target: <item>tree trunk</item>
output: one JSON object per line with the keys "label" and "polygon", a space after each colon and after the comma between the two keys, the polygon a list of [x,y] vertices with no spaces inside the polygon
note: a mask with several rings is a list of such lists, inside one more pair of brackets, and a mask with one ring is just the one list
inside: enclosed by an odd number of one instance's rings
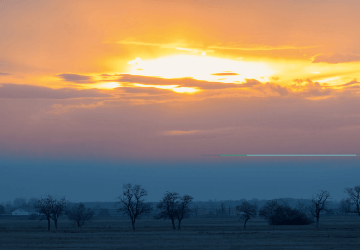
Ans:
{"label": "tree trunk", "polygon": [[57,229],[57,220],[58,219],[54,220],[56,231]]}
{"label": "tree trunk", "polygon": [[181,220],[179,220],[178,227],[178,229],[181,229]]}
{"label": "tree trunk", "polygon": [[174,229],[176,229],[174,221],[174,219],[172,219],[173,230]]}
{"label": "tree trunk", "polygon": [[316,228],[318,228],[319,220],[319,216],[317,216],[316,219]]}
{"label": "tree trunk", "polygon": [[46,219],[48,220],[48,230],[50,230],[50,218]]}
{"label": "tree trunk", "polygon": [[132,227],[134,231],[135,229],[135,220],[132,220]]}
{"label": "tree trunk", "polygon": [[246,229],[246,224],[248,219],[245,219],[244,225],[244,229]]}

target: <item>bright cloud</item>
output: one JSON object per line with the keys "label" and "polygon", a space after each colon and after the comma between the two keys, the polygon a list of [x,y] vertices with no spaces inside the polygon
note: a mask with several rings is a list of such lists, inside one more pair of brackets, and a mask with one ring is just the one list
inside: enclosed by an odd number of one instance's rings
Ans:
{"label": "bright cloud", "polygon": [[143,62],[138,56],[136,59],[132,60],[127,62],[127,64],[132,65],[138,65]]}
{"label": "bright cloud", "polygon": [[[214,73],[225,71],[235,72],[231,75],[237,74],[237,78],[232,78],[232,81],[244,81],[244,79],[249,78],[256,79],[267,78],[276,73],[273,69],[265,63],[257,62],[248,62],[225,59],[207,56],[198,56],[181,55],[177,56],[173,56],[141,61],[141,69],[142,67],[141,75],[148,76],[159,76],[165,78],[172,78],[191,77],[199,80],[222,81],[218,79]],[[135,65],[129,72],[131,74],[139,74]]]}

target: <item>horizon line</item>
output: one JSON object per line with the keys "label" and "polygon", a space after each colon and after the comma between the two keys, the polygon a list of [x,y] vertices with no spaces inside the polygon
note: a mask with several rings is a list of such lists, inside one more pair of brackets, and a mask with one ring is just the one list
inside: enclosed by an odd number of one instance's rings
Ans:
{"label": "horizon line", "polygon": [[358,155],[354,154],[204,154],[201,156],[240,156],[259,157],[355,157]]}

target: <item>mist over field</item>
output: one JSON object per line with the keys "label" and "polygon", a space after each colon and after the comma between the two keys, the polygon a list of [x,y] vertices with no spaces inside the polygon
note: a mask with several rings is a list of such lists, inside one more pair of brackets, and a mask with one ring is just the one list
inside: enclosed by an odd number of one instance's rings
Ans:
{"label": "mist over field", "polygon": [[230,158],[211,156],[204,157],[199,162],[140,162],[99,160],[75,159],[71,160],[57,159],[46,159],[16,158],[4,157],[0,160],[1,172],[0,179],[2,188],[0,201],[12,200],[17,197],[23,197],[27,198],[43,196],[47,194],[54,194],[65,197],[73,202],[98,201],[114,201],[121,191],[124,183],[133,183],[140,184],[148,190],[150,201],[158,201],[165,191],[177,192],[191,194],[198,201],[214,200],[265,199],[288,198],[299,198],[308,199],[321,188],[330,191],[334,200],[341,200],[344,196],[344,188],[357,185],[360,172],[358,157],[329,159],[324,158],[292,160],[267,158],[262,160],[237,157]]}

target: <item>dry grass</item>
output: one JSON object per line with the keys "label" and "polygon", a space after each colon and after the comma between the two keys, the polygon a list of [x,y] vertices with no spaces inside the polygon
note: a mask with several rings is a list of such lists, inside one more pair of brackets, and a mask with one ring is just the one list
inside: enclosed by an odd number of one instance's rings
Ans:
{"label": "dry grass", "polygon": [[134,250],[141,249],[152,249],[156,250],[167,249],[175,250],[180,249],[328,249],[360,249],[360,218],[352,216],[350,217],[334,217],[322,218],[319,230],[315,229],[314,225],[300,226],[277,226],[274,231],[262,219],[249,220],[247,230],[239,229],[243,224],[234,218],[214,219],[193,219],[183,220],[183,230],[171,230],[171,221],[160,221],[146,220],[137,222],[137,231],[132,232],[130,221],[119,220],[107,221],[94,221],[86,225],[80,230],[74,227],[72,223],[66,220],[59,221],[59,229],[57,233],[53,227],[50,232],[46,230],[46,221],[0,220],[0,249],[130,249]]}

